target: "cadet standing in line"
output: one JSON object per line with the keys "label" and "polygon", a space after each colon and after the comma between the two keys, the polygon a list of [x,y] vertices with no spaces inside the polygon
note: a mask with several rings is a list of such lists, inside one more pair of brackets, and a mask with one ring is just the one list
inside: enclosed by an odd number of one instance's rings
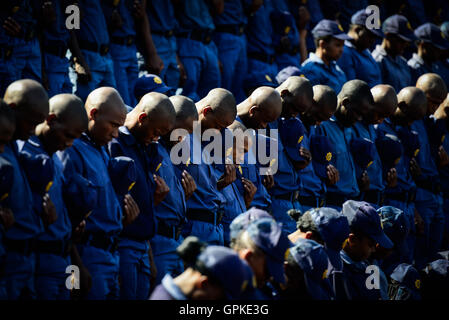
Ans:
{"label": "cadet standing in line", "polygon": [[[27,170],[29,181],[33,180],[32,176],[37,177],[45,173],[45,164],[50,163],[52,185],[48,193],[54,204],[57,216],[56,221],[46,228],[45,232],[38,236],[36,246],[37,255],[36,276],[36,291],[38,299],[47,300],[70,300],[70,291],[66,286],[66,268],[73,264],[70,255],[73,249],[72,234],[72,226],[63,196],[66,185],[63,174],[62,163],[55,152],[70,148],[74,140],[79,138],[83,132],[87,130],[88,118],[82,102],[77,96],[69,94],[59,94],[49,100],[50,110],[46,121],[36,126],[36,133],[26,141],[21,153],[27,156],[23,158],[25,167],[30,166],[31,171]],[[39,160],[40,166],[31,166],[34,160]],[[39,193],[33,190],[34,197],[40,201]]]}
{"label": "cadet standing in line", "polygon": [[[86,221],[86,229],[78,247],[81,259],[92,276],[92,287],[86,298],[95,300],[118,299],[120,295],[119,288],[119,254],[117,250],[119,239],[119,235],[124,226],[131,224],[139,214],[139,208],[130,194],[126,194],[121,204],[111,182],[111,174],[109,170],[111,159],[104,147],[114,138],[118,137],[119,127],[123,125],[126,118],[126,109],[120,96],[115,89],[108,87],[102,87],[91,92],[86,100],[85,107],[89,121],[87,132],[83,133],[80,138],[76,139],[72,147],[59,154],[64,167],[64,176],[68,179],[74,179],[79,176],[90,181],[96,187],[97,193],[96,205]],[[121,187],[128,189],[129,185]]]}
{"label": "cadet standing in line", "polygon": [[[23,167],[19,161],[19,149],[18,140],[27,140],[34,132],[36,126],[45,120],[49,112],[48,95],[40,84],[33,80],[26,79],[16,81],[9,85],[6,91],[4,100],[14,112],[16,120],[16,129],[13,136],[13,140],[6,145],[2,154],[2,158],[10,162],[13,167],[14,179],[9,192],[9,200],[10,208],[14,215],[15,223],[5,232],[4,244],[6,251],[4,262],[5,269],[2,277],[6,286],[7,298],[11,300],[35,298],[35,277],[36,259],[34,243],[36,238],[43,230],[43,225],[41,219],[34,210],[31,189]],[[43,203],[43,207],[46,208],[51,205],[48,197]],[[43,212],[48,215],[47,209]]]}

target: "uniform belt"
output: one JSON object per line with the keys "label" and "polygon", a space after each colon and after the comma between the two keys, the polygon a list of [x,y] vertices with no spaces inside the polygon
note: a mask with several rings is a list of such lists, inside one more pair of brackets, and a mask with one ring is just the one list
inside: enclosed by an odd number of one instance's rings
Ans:
{"label": "uniform belt", "polygon": [[216,225],[220,224],[223,217],[223,212],[218,210],[215,214],[211,211],[205,210],[188,210],[186,214],[187,219],[191,220],[195,220],[210,223]]}
{"label": "uniform belt", "polygon": [[419,180],[415,182],[417,186],[418,187],[424,189],[430,192],[435,194],[439,194],[441,191],[441,187],[440,183],[437,183],[431,180],[432,179],[427,179],[425,180]]}
{"label": "uniform belt", "polygon": [[44,52],[57,56],[61,58],[65,57],[68,49],[68,47],[64,42],[56,41],[49,41],[48,43],[47,41],[43,49],[45,51]]}
{"label": "uniform belt", "polygon": [[182,228],[178,226],[171,226],[167,225],[164,221],[160,220],[158,220],[157,234],[165,237],[175,239],[176,241],[178,240],[182,230]]}
{"label": "uniform belt", "polygon": [[299,53],[300,48],[299,46],[295,46],[288,48],[286,48],[282,46],[279,46],[275,48],[277,54],[284,54],[295,55]]}
{"label": "uniform belt", "polygon": [[209,44],[212,40],[212,30],[208,29],[197,29],[190,32],[186,32],[180,33],[177,36],[181,38],[186,38],[194,40],[199,41],[205,44]]}
{"label": "uniform belt", "polygon": [[82,40],[78,40],[78,42],[80,49],[82,49],[99,53],[101,55],[106,55],[109,51],[109,45],[107,44],[99,44],[92,42]]}
{"label": "uniform belt", "polygon": [[382,206],[384,202],[384,194],[382,191],[374,190],[369,190],[366,192],[364,192],[360,200],[380,206]]}
{"label": "uniform belt", "polygon": [[8,251],[12,251],[20,253],[27,256],[36,251],[36,240],[35,238],[24,240],[14,240],[12,239],[4,238],[4,242],[6,250]]}
{"label": "uniform belt", "polygon": [[235,25],[230,24],[228,25],[217,25],[215,31],[217,32],[228,33],[236,35],[241,35],[243,34],[245,30],[245,26],[243,24],[239,25],[235,24]]}
{"label": "uniform belt", "polygon": [[283,200],[292,201],[297,201],[299,197],[299,192],[297,191],[292,191],[294,192],[290,192],[278,195],[273,195],[274,198]]}
{"label": "uniform belt", "polygon": [[0,47],[0,59],[7,60],[9,60],[12,56],[13,51],[13,47],[9,46],[2,46],[4,47]]}
{"label": "uniform belt", "polygon": [[84,233],[82,239],[81,238],[81,243],[88,245],[111,252],[112,253],[116,251],[118,246],[118,238],[115,236],[108,236],[104,234],[98,233]]}
{"label": "uniform belt", "polygon": [[329,193],[329,191],[326,195],[326,206],[332,205],[335,206],[341,207],[344,202],[348,200],[348,197],[342,194],[336,193]]}
{"label": "uniform belt", "polygon": [[308,206],[316,208],[317,207],[323,207],[325,204],[325,200],[327,200],[323,197],[307,196],[299,196],[298,199],[299,203],[302,205]]}
{"label": "uniform belt", "polygon": [[386,193],[385,196],[386,199],[394,200],[407,203],[410,203],[414,201],[416,196],[416,192],[414,191],[410,191],[406,192],[407,191],[403,192],[391,193]]}
{"label": "uniform belt", "polygon": [[163,36],[167,38],[169,38],[173,36],[174,34],[174,30],[161,31],[151,30],[151,34],[154,34]]}
{"label": "uniform belt", "polygon": [[122,37],[118,37],[112,36],[110,40],[110,42],[116,44],[121,45],[130,46],[135,43],[135,37],[133,36]]}
{"label": "uniform belt", "polygon": [[62,240],[50,241],[42,241],[38,240],[36,244],[36,251],[42,253],[47,253],[64,256],[65,257],[69,255],[72,247],[72,241],[70,240],[66,241]]}
{"label": "uniform belt", "polygon": [[24,27],[22,27],[22,31],[20,33],[17,37],[23,39],[28,42],[35,38],[36,36],[36,26],[32,25],[34,26]]}
{"label": "uniform belt", "polygon": [[268,55],[263,53],[257,52],[252,52],[248,53],[248,58],[249,58],[261,61],[269,64],[273,64],[274,60],[274,55]]}

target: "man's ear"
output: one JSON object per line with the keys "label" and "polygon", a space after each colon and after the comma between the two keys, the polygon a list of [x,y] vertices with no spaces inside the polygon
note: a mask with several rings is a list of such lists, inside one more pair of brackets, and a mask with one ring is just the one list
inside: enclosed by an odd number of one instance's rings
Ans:
{"label": "man's ear", "polygon": [[141,114],[140,112],[138,119],[139,123],[141,123],[147,118],[147,114],[143,112]]}
{"label": "man's ear", "polygon": [[201,275],[197,280],[195,283],[195,288],[199,289],[203,289],[203,290],[208,287],[209,282],[208,277],[204,275]]}
{"label": "man's ear", "polygon": [[399,102],[398,105],[399,109],[403,112],[401,113],[405,113],[402,111],[405,110],[407,108],[407,104],[403,101]]}
{"label": "man's ear", "polygon": [[253,252],[249,249],[243,249],[239,251],[239,255],[241,259],[248,261],[249,258],[250,260],[253,255]]}
{"label": "man's ear", "polygon": [[257,110],[258,112],[259,107],[257,105],[253,105],[249,110],[250,117],[251,115],[252,117]]}
{"label": "man's ear", "polygon": [[357,238],[355,234],[351,233],[350,233],[347,239],[348,243],[352,245],[356,243],[354,242],[357,242]]}
{"label": "man's ear", "polygon": [[210,106],[205,106],[207,107],[203,108],[202,112],[203,116],[206,116],[210,111],[211,113],[212,109]]}
{"label": "man's ear", "polygon": [[16,109],[17,108],[17,104],[15,103],[10,103],[9,105],[12,109]]}
{"label": "man's ear", "polygon": [[56,119],[56,115],[52,113],[51,113],[47,116],[46,121],[48,125],[51,125]]}
{"label": "man's ear", "polygon": [[305,234],[305,238],[308,239],[312,239],[313,233],[311,231],[307,231]]}
{"label": "man's ear", "polygon": [[95,118],[98,112],[98,109],[96,108],[94,108],[90,110],[89,115],[89,120],[95,120]]}
{"label": "man's ear", "polygon": [[291,94],[288,89],[284,89],[280,92],[282,93],[280,94],[282,98],[284,98],[290,96],[291,96]]}

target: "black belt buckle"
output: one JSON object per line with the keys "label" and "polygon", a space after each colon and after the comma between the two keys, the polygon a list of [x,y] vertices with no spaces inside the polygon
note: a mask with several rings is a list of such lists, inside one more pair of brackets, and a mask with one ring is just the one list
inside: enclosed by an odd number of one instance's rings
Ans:
{"label": "black belt buckle", "polygon": [[133,36],[130,36],[126,37],[126,45],[129,46],[133,44],[134,42],[134,38]]}
{"label": "black belt buckle", "polygon": [[165,32],[165,37],[168,38],[172,37],[174,34],[174,30],[169,30]]}
{"label": "black belt buckle", "polygon": [[240,25],[239,29],[238,30],[238,34],[241,35],[244,33],[245,29],[244,25]]}
{"label": "black belt buckle", "polygon": [[105,55],[109,52],[109,46],[105,44],[102,44],[100,47],[100,55],[104,56]]}
{"label": "black belt buckle", "polygon": [[181,234],[182,230],[182,228],[180,227],[174,227],[175,229],[175,238],[173,238],[177,241],[179,238]]}
{"label": "black belt buckle", "polygon": [[292,194],[292,202],[297,201],[299,201],[300,196],[299,191],[294,191]]}
{"label": "black belt buckle", "polygon": [[216,214],[216,219],[215,224],[218,226],[220,224],[223,217],[224,211],[222,210],[218,210]]}

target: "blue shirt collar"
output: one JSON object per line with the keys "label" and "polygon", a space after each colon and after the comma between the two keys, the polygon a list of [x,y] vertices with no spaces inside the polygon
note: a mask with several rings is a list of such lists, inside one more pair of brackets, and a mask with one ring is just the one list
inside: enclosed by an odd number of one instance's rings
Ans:
{"label": "blue shirt collar", "polygon": [[311,52],[309,55],[308,61],[310,61],[318,63],[322,65],[323,65],[323,67],[331,68],[335,68],[336,66],[336,61],[330,61],[330,62],[329,66],[326,65],[322,59],[317,56],[314,52]]}
{"label": "blue shirt collar", "polygon": [[363,261],[355,261],[349,257],[349,255],[342,249],[340,252],[340,256],[345,263],[353,266],[356,268],[361,270],[361,271],[365,272],[367,265],[367,263]]}
{"label": "blue shirt collar", "polygon": [[122,139],[123,143],[129,146],[135,145],[139,143],[137,141],[126,126],[121,126],[119,129],[119,130],[122,135]]}
{"label": "blue shirt collar", "polygon": [[187,298],[181,290],[174,282],[173,278],[168,274],[166,274],[162,280],[162,284],[167,291],[171,296],[177,300],[187,300]]}

